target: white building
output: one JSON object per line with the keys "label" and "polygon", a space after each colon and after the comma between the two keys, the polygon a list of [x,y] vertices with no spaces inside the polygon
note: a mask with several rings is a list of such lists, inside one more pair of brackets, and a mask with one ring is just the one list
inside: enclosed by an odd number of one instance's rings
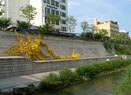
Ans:
{"label": "white building", "polygon": [[51,13],[55,15],[60,15],[60,20],[59,24],[55,26],[57,30],[58,31],[62,32],[66,32],[67,30],[67,25],[66,21],[67,13],[67,0],[4,0],[5,2],[5,17],[10,18],[11,18],[13,23],[16,23],[17,20],[23,20],[21,21],[25,20],[24,21],[26,20],[22,18],[21,15],[22,14],[20,10],[20,8],[25,6],[27,5],[31,5],[36,8],[37,13],[34,20],[31,21],[31,23],[35,26],[37,26],[42,25],[46,23],[46,20],[48,13]]}

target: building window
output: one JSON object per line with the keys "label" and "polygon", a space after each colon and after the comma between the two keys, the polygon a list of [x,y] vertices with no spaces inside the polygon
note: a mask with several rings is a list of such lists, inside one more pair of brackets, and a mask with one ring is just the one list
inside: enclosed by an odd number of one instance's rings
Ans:
{"label": "building window", "polygon": [[66,10],[66,6],[62,5],[60,5],[60,8],[64,10]]}
{"label": "building window", "polygon": [[61,0],[61,2],[66,3],[66,0]]}
{"label": "building window", "polygon": [[59,15],[59,11],[56,11],[56,15]]}
{"label": "building window", "polygon": [[51,14],[54,15],[55,15],[55,10],[51,10]]}
{"label": "building window", "polygon": [[56,1],[55,4],[56,7],[59,7],[59,2]]}
{"label": "building window", "polygon": [[47,0],[47,4],[50,4],[50,0]]}
{"label": "building window", "polygon": [[56,21],[56,25],[59,25],[59,21]]}
{"label": "building window", "polygon": [[53,0],[51,0],[51,5],[55,6],[53,5],[55,5],[55,1]]}
{"label": "building window", "polygon": [[45,22],[46,24],[49,23],[48,20],[47,16],[46,18],[45,16]]}
{"label": "building window", "polygon": [[61,16],[63,17],[66,17],[66,13],[61,12]]}
{"label": "building window", "polygon": [[43,0],[43,3],[46,3],[46,0]]}
{"label": "building window", "polygon": [[66,27],[61,27],[61,31],[66,31]]}
{"label": "building window", "polygon": [[62,25],[63,24],[66,24],[66,20],[61,20]]}
{"label": "building window", "polygon": [[46,17],[50,12],[50,9],[46,7],[45,10]]}

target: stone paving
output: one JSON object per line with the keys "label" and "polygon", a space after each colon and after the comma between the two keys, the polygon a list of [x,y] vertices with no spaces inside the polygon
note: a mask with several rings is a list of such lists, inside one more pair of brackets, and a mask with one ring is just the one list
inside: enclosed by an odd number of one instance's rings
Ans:
{"label": "stone paving", "polygon": [[[0,89],[3,91],[10,91],[14,88],[21,87],[25,87],[29,85],[29,84],[33,84],[38,85],[42,79],[48,75],[48,74],[52,72],[46,72],[44,73],[40,73],[27,75],[23,76],[15,77],[10,78],[0,79]],[[58,73],[58,71],[51,71],[54,73]]]}

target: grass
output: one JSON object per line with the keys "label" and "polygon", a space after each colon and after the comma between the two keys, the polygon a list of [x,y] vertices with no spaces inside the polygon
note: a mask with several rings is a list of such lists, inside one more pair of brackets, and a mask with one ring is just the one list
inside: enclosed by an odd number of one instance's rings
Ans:
{"label": "grass", "polygon": [[85,76],[90,78],[94,78],[100,75],[100,74],[109,72],[120,68],[128,66],[130,63],[131,65],[131,60],[111,60],[113,61],[99,62],[101,63],[83,65],[77,68],[76,72],[77,72],[79,76],[84,77]]}
{"label": "grass", "polygon": [[119,69],[129,66],[131,64],[131,60],[124,60],[119,59],[115,60],[103,62],[101,62],[94,64],[87,64],[79,66],[75,71],[69,70],[70,69],[65,69],[59,72],[59,74],[50,73],[49,76],[48,76],[41,81],[40,86],[39,84],[40,89],[48,89],[46,90],[53,89],[59,89],[73,84],[79,82],[86,81],[90,79],[92,79],[99,76],[100,75],[104,73],[106,74],[107,73],[118,70]]}
{"label": "grass", "polygon": [[127,69],[125,74],[125,78],[123,80],[115,90],[115,91],[114,95],[131,95],[131,64]]}

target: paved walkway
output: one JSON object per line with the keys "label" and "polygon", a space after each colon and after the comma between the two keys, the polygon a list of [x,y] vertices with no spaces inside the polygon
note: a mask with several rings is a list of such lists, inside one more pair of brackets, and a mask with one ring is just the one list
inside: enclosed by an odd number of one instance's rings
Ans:
{"label": "paved walkway", "polygon": [[[42,73],[34,74],[22,76],[9,78],[4,79],[0,79],[0,89],[3,91],[9,91],[13,89],[13,88],[22,87],[26,87],[28,85],[34,83],[32,84],[38,85],[42,79],[48,75],[48,74],[52,72],[48,72],[44,73],[46,72]],[[51,71],[54,73],[58,73],[58,71]]]}
{"label": "paved walkway", "polygon": [[[0,89],[3,91],[10,91],[14,88],[21,87],[26,87],[30,84],[33,84],[37,86],[43,78],[44,78],[48,75],[50,74],[48,73],[54,73],[58,74],[59,71],[50,71],[52,72],[47,72],[41,73],[33,74],[22,76],[14,77],[10,78],[0,79]],[[75,68],[70,69],[73,70],[75,70]]]}

